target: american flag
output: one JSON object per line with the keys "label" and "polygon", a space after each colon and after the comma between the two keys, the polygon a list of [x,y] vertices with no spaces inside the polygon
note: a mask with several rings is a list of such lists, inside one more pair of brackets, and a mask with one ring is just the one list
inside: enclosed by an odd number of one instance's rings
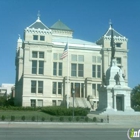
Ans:
{"label": "american flag", "polygon": [[65,59],[63,58],[67,57],[68,53],[68,42],[65,47],[62,55],[60,59]]}

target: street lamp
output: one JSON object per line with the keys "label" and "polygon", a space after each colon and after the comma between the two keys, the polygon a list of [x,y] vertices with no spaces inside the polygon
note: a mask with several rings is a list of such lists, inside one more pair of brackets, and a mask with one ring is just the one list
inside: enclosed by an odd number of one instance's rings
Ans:
{"label": "street lamp", "polygon": [[75,91],[74,88],[72,92],[73,94],[73,121],[74,119],[74,101]]}

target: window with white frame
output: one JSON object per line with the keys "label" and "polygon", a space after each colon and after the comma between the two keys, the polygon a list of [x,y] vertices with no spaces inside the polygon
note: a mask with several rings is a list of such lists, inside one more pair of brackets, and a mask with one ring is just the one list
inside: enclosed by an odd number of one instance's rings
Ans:
{"label": "window with white frame", "polygon": [[52,94],[60,94],[58,95],[62,94],[62,82],[53,82],[52,85],[53,83],[52,88]]}
{"label": "window with white frame", "polygon": [[84,64],[76,64],[72,63],[71,66],[71,76],[83,77],[84,75]]}
{"label": "window with white frame", "polygon": [[31,80],[31,93],[36,93],[43,94],[43,81],[39,81]]}
{"label": "window with white frame", "polygon": [[101,65],[92,65],[92,77],[97,78],[101,78]]}
{"label": "window with white frame", "polygon": [[44,60],[41,59],[44,59],[44,52],[42,52],[32,51],[32,58],[36,60],[32,60],[32,72],[31,70],[32,74],[44,74]]}
{"label": "window with white frame", "polygon": [[38,100],[38,107],[43,107],[43,100]]}
{"label": "window with white frame", "polygon": [[53,75],[60,76],[62,76],[62,62],[53,62]]}
{"label": "window with white frame", "polygon": [[31,99],[30,101],[31,103],[31,107],[36,107],[36,100],[35,99]]}

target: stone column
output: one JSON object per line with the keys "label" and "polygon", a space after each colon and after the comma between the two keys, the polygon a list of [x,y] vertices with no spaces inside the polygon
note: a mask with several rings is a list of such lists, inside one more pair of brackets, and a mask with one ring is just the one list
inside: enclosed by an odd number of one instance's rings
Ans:
{"label": "stone column", "polygon": [[[71,93],[70,95],[71,91],[70,86],[70,81],[69,77],[65,77],[65,95],[67,104],[67,108],[69,108],[70,100],[69,100]],[[67,80],[67,78],[68,78],[68,79]]]}

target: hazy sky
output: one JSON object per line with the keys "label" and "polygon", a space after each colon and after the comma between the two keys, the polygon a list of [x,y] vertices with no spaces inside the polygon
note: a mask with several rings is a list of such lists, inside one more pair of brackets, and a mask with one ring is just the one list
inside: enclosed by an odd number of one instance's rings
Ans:
{"label": "hazy sky", "polygon": [[73,30],[74,30],[74,38],[77,38],[93,42],[96,42],[107,30],[109,26],[109,19],[111,19],[113,24],[114,29],[123,35],[128,38],[128,47],[129,51],[128,56],[128,68],[129,86],[133,88],[139,84],[140,84],[140,0],[0,0],[0,33],[1,31],[0,38],[0,81],[0,85],[3,83],[15,83],[15,56],[18,34],[20,34],[23,40],[23,34],[25,28],[33,23],[37,18],[37,14],[39,9],[41,16],[41,21],[49,27],[53,24],[59,19],[65,24]]}

